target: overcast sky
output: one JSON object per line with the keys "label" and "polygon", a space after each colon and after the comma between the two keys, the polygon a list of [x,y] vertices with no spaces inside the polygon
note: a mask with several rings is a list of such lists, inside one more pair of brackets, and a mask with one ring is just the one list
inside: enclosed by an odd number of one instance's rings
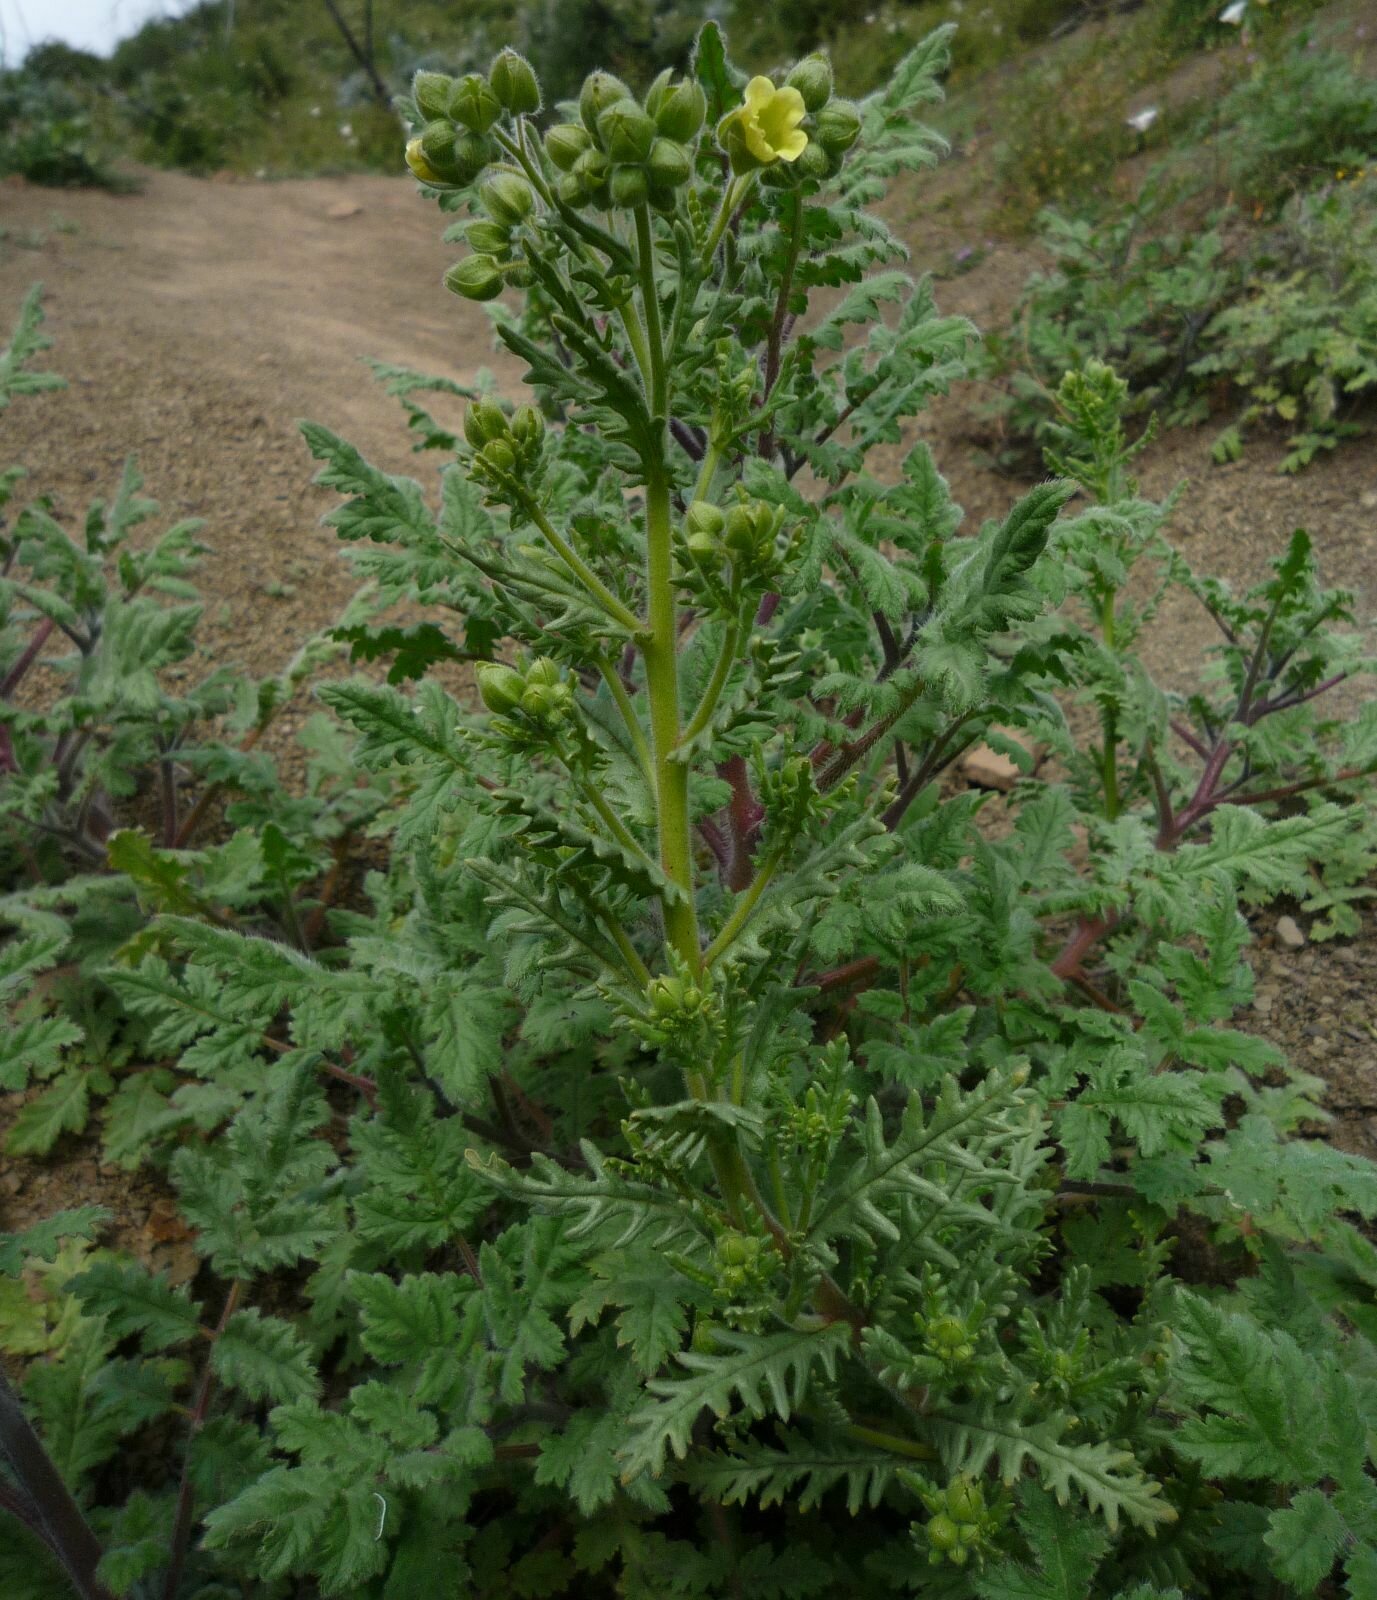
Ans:
{"label": "overcast sky", "polygon": [[133,33],[150,18],[176,14],[190,8],[191,0],[0,0],[0,46],[7,64],[15,66],[32,45],[54,37],[74,46],[106,56],[118,40]]}

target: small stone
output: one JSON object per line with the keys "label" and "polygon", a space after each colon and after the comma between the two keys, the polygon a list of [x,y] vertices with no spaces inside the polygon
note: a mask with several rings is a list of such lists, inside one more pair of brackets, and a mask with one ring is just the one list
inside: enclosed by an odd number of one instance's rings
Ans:
{"label": "small stone", "polygon": [[1360,504],[1362,508],[1368,510],[1377,509],[1377,490],[1366,490],[1360,496]]}
{"label": "small stone", "polygon": [[1302,948],[1306,942],[1306,936],[1296,921],[1287,914],[1278,919],[1275,930],[1278,940],[1285,948],[1294,950]]}
{"label": "small stone", "polygon": [[1273,995],[1265,990],[1256,994],[1252,1003],[1254,1010],[1261,1015],[1268,1015],[1273,1007]]}
{"label": "small stone", "polygon": [[[983,742],[972,747],[959,763],[959,770],[969,783],[977,787],[1009,792],[1025,773],[1013,759]],[[1003,727],[990,730],[1026,750],[1032,758],[1031,770],[1035,770],[1043,753],[1041,749],[1031,744],[1021,732]]]}
{"label": "small stone", "polygon": [[363,208],[356,202],[345,200],[340,200],[331,205],[328,209],[326,215],[330,220],[345,220],[360,214]]}

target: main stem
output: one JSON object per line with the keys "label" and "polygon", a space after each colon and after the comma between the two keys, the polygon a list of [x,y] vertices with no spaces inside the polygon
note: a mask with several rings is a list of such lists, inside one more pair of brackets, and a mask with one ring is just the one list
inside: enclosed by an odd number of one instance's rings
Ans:
{"label": "main stem", "polygon": [[692,973],[700,970],[701,956],[694,898],[693,862],[688,793],[688,764],[672,759],[681,737],[677,608],[673,580],[671,486],[665,458],[668,411],[668,376],[656,282],[653,238],[648,207],[641,205],[636,214],[639,277],[650,364],[648,400],[657,435],[654,458],[646,462],[647,632],[641,646],[645,667],[658,820],[660,866],[671,882],[684,892],[664,905],[666,936],[672,948]]}

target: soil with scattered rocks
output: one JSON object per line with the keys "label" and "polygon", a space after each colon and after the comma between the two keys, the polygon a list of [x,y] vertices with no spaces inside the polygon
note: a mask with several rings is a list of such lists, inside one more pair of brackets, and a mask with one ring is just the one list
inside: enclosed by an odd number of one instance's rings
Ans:
{"label": "soil with scattered rocks", "polygon": [[[312,486],[313,468],[295,424],[305,416],[341,432],[379,466],[435,484],[436,457],[412,454],[401,411],[373,379],[364,357],[466,381],[486,366],[506,394],[517,394],[521,366],[495,347],[484,312],[444,291],[439,280],[456,253],[441,241],[443,222],[406,179],[356,177],[275,183],[203,181],[172,173],[146,173],[138,194],[67,193],[0,185],[0,325],[7,327],[25,289],[40,278],[53,347],[45,364],[69,379],[68,389],[27,399],[0,415],[0,460],[27,465],[30,491],[51,496],[58,517],[75,527],[91,497],[110,493],[131,451],[166,519],[205,518],[201,648],[208,660],[238,662],[260,675],[286,664],[308,632],[330,625],[355,590],[333,534],[319,521],[338,498]],[[1192,564],[1242,586],[1257,581],[1297,525],[1310,530],[1328,580],[1358,589],[1367,616],[1377,600],[1377,454],[1368,443],[1345,448],[1293,479],[1276,474],[1277,451],[1262,443],[1226,469],[1209,464],[1210,429],[1165,434],[1137,463],[1144,492],[1156,498],[1187,477],[1171,533]],[[1377,1157],[1377,940],[1366,938],[1288,948],[1275,936],[1282,905],[1258,915],[1258,992],[1249,1025],[1279,1043],[1297,1066],[1328,1081],[1338,1143]],[[190,1246],[157,1184],[104,1165],[85,1142],[69,1141],[49,1163],[12,1162],[0,1169],[0,1229],[21,1226],[68,1203],[107,1203],[122,1221],[115,1242],[179,1273],[190,1271]],[[1002,515],[1023,486],[976,466],[970,436],[978,392],[968,385],[918,423],[970,519]],[[926,205],[920,188],[891,209],[890,222],[913,241],[918,263],[940,267],[984,225],[965,200],[979,190],[959,158],[927,182],[941,206]],[[997,243],[973,269],[939,284],[939,305],[987,327],[1008,312],[1034,260],[1026,246]],[[1143,647],[1150,666],[1173,688],[1189,683],[1213,637],[1204,615],[1173,602],[1157,619]],[[291,778],[294,736],[313,708],[304,692],[274,727],[273,748]]]}

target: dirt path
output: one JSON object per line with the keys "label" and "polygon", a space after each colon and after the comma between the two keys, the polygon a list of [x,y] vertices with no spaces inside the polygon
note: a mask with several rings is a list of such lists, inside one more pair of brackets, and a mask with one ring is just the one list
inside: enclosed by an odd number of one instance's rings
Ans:
{"label": "dirt path", "polygon": [[[411,454],[399,408],[370,378],[365,355],[463,380],[490,366],[506,393],[517,393],[520,365],[496,353],[485,314],[442,290],[439,277],[458,252],[441,242],[442,221],[405,179],[359,178],[281,183],[215,183],[155,172],[137,196],[0,187],[0,325],[7,326],[26,287],[43,278],[54,367],[71,385],[0,413],[0,463],[25,462],[33,491],[50,494],[71,527],[94,495],[108,493],[131,450],[168,517],[203,516],[213,553],[203,571],[205,654],[265,672],[285,662],[308,632],[331,621],[354,591],[332,533],[318,522],[336,498],[317,489],[294,419],[309,416],[343,433],[379,466],[433,482],[435,460]],[[1262,443],[1226,470],[1209,465],[1210,428],[1161,438],[1138,464],[1145,492],[1157,496],[1190,477],[1173,530],[1191,563],[1242,586],[1258,580],[1295,526],[1309,528],[1329,580],[1359,589],[1364,616],[1377,609],[1377,448],[1352,446],[1293,480],[1275,475],[1276,451]],[[1284,1044],[1297,1066],[1328,1078],[1343,1143],[1377,1155],[1377,940],[1289,951],[1275,944],[1272,913],[1263,917],[1255,1027]],[[1019,487],[971,465],[968,390],[922,419],[938,461],[972,520],[1003,514]],[[984,324],[1017,293],[1028,258],[1002,246],[970,273],[939,286],[939,304]],[[1212,626],[1185,605],[1168,609],[1145,640],[1145,655],[1168,682],[1181,687],[1196,675]],[[907,196],[892,220],[922,244],[930,265],[962,239],[950,205],[945,222]],[[956,198],[979,189],[957,160],[932,182]],[[311,709],[305,696],[279,723],[279,749]],[[1349,703],[1372,694],[1360,684]]]}

